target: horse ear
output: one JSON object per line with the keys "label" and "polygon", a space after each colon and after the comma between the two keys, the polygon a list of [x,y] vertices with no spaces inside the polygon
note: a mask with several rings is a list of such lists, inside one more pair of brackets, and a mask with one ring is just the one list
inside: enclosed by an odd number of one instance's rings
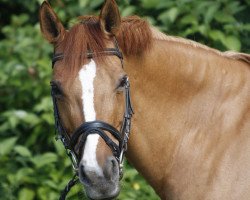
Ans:
{"label": "horse ear", "polygon": [[41,31],[44,37],[51,43],[56,44],[59,40],[63,39],[64,33],[65,35],[65,30],[62,24],[48,2],[46,1],[44,1],[40,7],[39,17],[40,21],[40,25]]}
{"label": "horse ear", "polygon": [[116,35],[119,30],[121,23],[121,18],[118,7],[115,1],[116,0],[106,0],[102,8],[100,15],[100,22],[102,31],[107,35]]}

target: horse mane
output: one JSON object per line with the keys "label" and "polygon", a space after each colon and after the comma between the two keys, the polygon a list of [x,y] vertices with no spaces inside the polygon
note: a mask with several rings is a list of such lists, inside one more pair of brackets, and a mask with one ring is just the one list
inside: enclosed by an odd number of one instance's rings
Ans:
{"label": "horse mane", "polygon": [[222,52],[213,48],[211,48],[207,46],[197,42],[179,37],[166,35],[158,30],[154,27],[151,27],[151,29],[153,36],[154,39],[169,41],[177,42],[178,43],[182,43],[191,46],[195,48],[200,48],[210,52],[212,52],[218,55],[232,59],[237,60],[238,60],[248,63],[246,64],[250,64],[250,54],[236,52],[234,51],[230,51]]}
{"label": "horse mane", "polygon": [[[230,51],[224,52],[214,49],[191,40],[186,39],[173,36],[166,35],[155,28],[150,26],[148,22],[136,16],[123,18],[120,29],[116,37],[119,45],[124,55],[129,56],[139,56],[151,48],[153,39],[159,40],[172,41],[192,46],[195,48],[200,48],[208,51],[213,52],[224,57],[243,61],[250,64],[250,55],[248,54],[234,52]],[[67,33],[64,40],[63,45],[63,50],[65,58],[67,65],[80,67],[86,59],[86,53],[89,49],[94,52],[102,52],[105,48],[105,37],[102,31],[101,31],[99,18],[95,16],[86,16],[82,17],[79,17],[79,22],[70,29]],[[95,58],[97,60],[104,59],[103,55]],[[76,55],[80,57],[80,59],[75,59]]]}
{"label": "horse mane", "polygon": [[117,37],[118,43],[122,50],[125,55],[130,56],[134,55],[137,56],[150,49],[152,42],[153,38],[152,36],[152,32],[150,26],[148,22],[136,16],[130,16],[132,17],[127,17],[122,19],[122,24],[121,29]]}

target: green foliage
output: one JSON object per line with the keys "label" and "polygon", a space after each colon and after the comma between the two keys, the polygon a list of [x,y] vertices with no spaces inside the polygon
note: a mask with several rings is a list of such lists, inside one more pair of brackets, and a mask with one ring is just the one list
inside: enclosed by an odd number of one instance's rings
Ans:
{"label": "green foliage", "polygon": [[141,0],[141,6],[144,8],[143,13],[144,16],[148,16],[153,24],[157,26],[163,31],[169,34],[172,34],[195,40],[216,48],[223,50],[229,49],[238,51],[243,50],[249,52],[250,42],[245,39],[249,36],[250,31],[249,22],[244,19],[249,19],[250,15],[248,11],[249,9],[249,3],[239,2],[241,1],[221,0],[212,1],[208,0],[199,1],[181,0],[170,0],[166,1],[158,0]]}
{"label": "green foliage", "polygon": [[[38,8],[43,0],[18,0],[12,1],[0,0],[0,120],[0,199],[7,200],[31,200],[35,199],[48,200],[58,199],[58,195],[72,175],[70,162],[61,143],[54,140],[54,122],[52,110],[52,103],[50,98],[49,85],[51,73],[50,62],[50,56],[53,48],[41,37],[38,21]],[[250,43],[248,39],[250,35],[250,16],[249,11],[250,1],[217,0],[213,1],[169,0],[118,0],[122,16],[135,14],[145,17],[148,21],[166,33],[181,36],[198,41],[213,47],[223,50],[229,49],[250,52]],[[75,21],[77,15],[97,14],[104,0],[80,0],[76,1],[62,0],[50,1],[62,20],[69,28]],[[124,200],[139,199],[159,199],[138,173],[127,163],[122,186],[122,192],[118,199]],[[81,186],[77,186],[69,193],[69,199],[75,199],[79,196],[85,199]]]}

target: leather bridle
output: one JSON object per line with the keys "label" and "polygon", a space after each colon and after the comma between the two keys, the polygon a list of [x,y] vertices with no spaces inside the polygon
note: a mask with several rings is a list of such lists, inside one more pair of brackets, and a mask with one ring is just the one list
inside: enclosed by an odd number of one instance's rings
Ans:
{"label": "leather bridle", "polygon": [[[57,99],[55,93],[55,85],[51,81],[51,94],[53,102],[55,123],[55,127],[57,132],[57,139],[61,140],[65,148],[67,153],[71,160],[73,168],[77,175],[68,184],[65,188],[60,198],[61,199],[65,199],[66,196],[71,187],[76,183],[75,179],[78,175],[78,167],[80,159],[80,155],[76,151],[76,145],[78,146],[77,149],[83,148],[85,144],[88,135],[92,134],[96,134],[100,135],[105,142],[110,148],[112,151],[114,156],[119,164],[119,168],[120,180],[123,175],[123,166],[124,154],[127,149],[127,145],[130,133],[131,125],[131,119],[134,112],[132,108],[130,96],[130,84],[127,76],[124,84],[125,96],[125,110],[124,114],[123,121],[120,131],[119,131],[114,127],[106,122],[97,120],[83,123],[73,132],[72,136],[69,135],[64,127],[62,122],[60,116],[57,103]],[[88,51],[85,56],[89,59],[99,56],[117,56],[120,60],[123,68],[123,57],[122,53],[119,49],[118,44],[116,38],[114,38],[114,42],[115,48],[107,48],[100,52],[94,52]],[[52,69],[56,62],[63,59],[64,55],[62,53],[58,53],[53,55],[52,62]],[[118,141],[118,145],[105,133],[108,132]]]}

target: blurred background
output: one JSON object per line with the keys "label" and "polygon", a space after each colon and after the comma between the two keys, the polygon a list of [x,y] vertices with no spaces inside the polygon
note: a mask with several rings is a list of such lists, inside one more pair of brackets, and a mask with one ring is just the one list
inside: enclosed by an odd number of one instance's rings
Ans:
{"label": "blurred background", "polygon": [[[52,47],[41,36],[38,20],[38,9],[43,0],[0,0],[0,200],[54,200],[58,199],[59,194],[72,176],[71,164],[61,143],[55,141],[53,112],[50,94],[51,59]],[[170,35],[176,35],[194,40],[223,51],[232,50],[250,53],[250,0],[215,0],[211,1],[201,0],[117,0],[122,16],[137,15],[147,19],[153,25]],[[51,4],[66,27],[71,27],[76,21],[76,16],[90,14],[98,14],[104,0],[50,0]],[[123,200],[155,200],[159,199],[139,174],[126,162],[125,176],[122,182],[122,192],[118,199]],[[70,193],[68,199],[85,199],[81,186],[76,186]]]}

